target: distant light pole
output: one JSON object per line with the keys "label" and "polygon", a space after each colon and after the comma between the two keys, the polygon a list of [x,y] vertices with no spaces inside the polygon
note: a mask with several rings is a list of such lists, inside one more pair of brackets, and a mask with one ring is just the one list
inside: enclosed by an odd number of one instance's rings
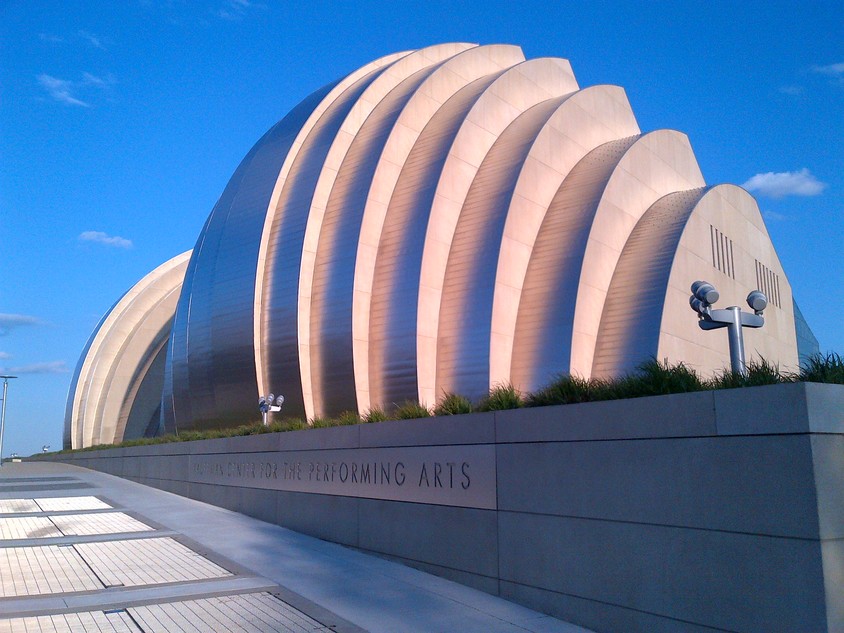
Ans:
{"label": "distant light pole", "polygon": [[[268,412],[277,412],[281,410],[281,407],[284,402],[284,398],[281,394],[277,397],[271,393],[266,396],[260,396],[258,402],[260,410],[262,414],[262,420],[264,427],[268,426]],[[274,400],[276,404],[273,405]]]}
{"label": "distant light pole", "polygon": [[704,330],[709,330],[727,327],[732,371],[743,376],[748,376],[744,347],[743,334],[743,327],[758,328],[764,326],[763,310],[767,307],[768,299],[760,290],[752,290],[745,299],[754,313],[743,312],[739,306],[731,306],[725,309],[712,310],[711,306],[719,299],[719,293],[712,284],[705,281],[695,281],[691,287],[690,307],[699,314],[699,327]]}
{"label": "distant light pole", "polygon": [[5,418],[7,394],[8,380],[17,378],[16,376],[6,375],[0,376],[3,380],[3,388],[2,409],[0,412],[0,466],[2,466],[2,452],[3,436],[5,424]]}

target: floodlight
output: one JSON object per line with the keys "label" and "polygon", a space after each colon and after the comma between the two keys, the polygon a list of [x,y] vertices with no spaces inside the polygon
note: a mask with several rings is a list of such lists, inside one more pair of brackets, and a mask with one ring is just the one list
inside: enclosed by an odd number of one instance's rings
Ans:
{"label": "floodlight", "polygon": [[285,400],[283,395],[279,395],[276,400],[276,405],[280,407],[284,402],[284,400]]}
{"label": "floodlight", "polygon": [[267,396],[267,400],[269,404],[272,404],[275,398],[274,394],[272,393],[271,393]]}
{"label": "floodlight", "polygon": [[768,300],[765,294],[759,290],[752,290],[747,297],[747,303],[751,309],[753,309],[756,314],[760,314],[768,305]]}
{"label": "floodlight", "polygon": [[693,295],[689,297],[689,302],[692,309],[700,314],[703,314],[708,306],[702,301]]}
{"label": "floodlight", "polygon": [[691,287],[691,293],[704,304],[711,305],[718,301],[719,297],[719,293],[711,283],[699,280],[694,282]]}

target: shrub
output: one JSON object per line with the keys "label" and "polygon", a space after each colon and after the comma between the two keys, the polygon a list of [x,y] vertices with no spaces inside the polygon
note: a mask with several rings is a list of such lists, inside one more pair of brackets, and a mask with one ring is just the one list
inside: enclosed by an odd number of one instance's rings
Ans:
{"label": "shrub", "polygon": [[410,400],[406,400],[394,411],[394,419],[414,419],[427,417],[431,417],[431,411],[416,401]]}
{"label": "shrub", "polygon": [[471,401],[464,396],[453,393],[446,393],[437,404],[434,409],[434,415],[441,416],[471,413],[473,409]]}
{"label": "shrub", "polygon": [[386,414],[382,409],[378,408],[372,408],[363,414],[362,419],[363,423],[373,423],[386,421],[388,418]]}
{"label": "shrub", "polygon": [[825,355],[813,355],[802,365],[798,376],[800,381],[840,384],[844,384],[844,358],[835,352],[831,352]]}
{"label": "shrub", "polygon": [[528,395],[525,400],[525,406],[532,407],[585,402],[592,400],[592,382],[575,375],[563,374],[541,389]]}
{"label": "shrub", "polygon": [[286,418],[279,421],[272,422],[269,427],[269,432],[282,432],[305,429],[309,426],[306,421],[299,418]]}
{"label": "shrub", "polygon": [[338,425],[353,425],[360,424],[362,421],[360,416],[356,412],[347,410],[340,413],[337,419]]}
{"label": "shrub", "polygon": [[778,366],[763,358],[759,360],[751,360],[746,363],[747,372],[746,376],[728,369],[712,378],[708,383],[708,388],[715,389],[725,389],[776,384],[787,382],[791,379],[782,375],[779,370]]}
{"label": "shrub", "polygon": [[670,365],[667,360],[661,363],[655,359],[651,359],[639,365],[635,372],[631,373],[617,381],[607,382],[607,389],[614,398],[630,398],[700,391],[709,387],[693,369],[681,362],[675,365]]}
{"label": "shrub", "polygon": [[514,388],[509,382],[496,385],[490,389],[489,394],[478,404],[477,411],[490,411],[511,409],[515,409],[524,406],[524,402],[519,391]]}

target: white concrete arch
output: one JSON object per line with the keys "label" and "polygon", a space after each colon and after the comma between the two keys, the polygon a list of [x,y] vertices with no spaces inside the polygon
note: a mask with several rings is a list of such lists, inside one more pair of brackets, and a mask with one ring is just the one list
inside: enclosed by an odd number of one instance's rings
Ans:
{"label": "white concrete arch", "polygon": [[522,167],[511,201],[503,234],[496,274],[491,323],[489,386],[510,381],[514,339],[522,288],[533,248],[543,220],[559,187],[571,170],[589,151],[606,142],[639,134],[639,129],[623,88],[615,86],[600,85],[586,88],[575,93],[561,104],[538,134]]}
{"label": "white concrete arch", "polygon": [[541,386],[556,373],[568,371],[576,293],[581,271],[583,253],[593,218],[607,182],[624,154],[640,136],[636,135],[605,143],[591,151],[573,167],[555,194],[543,218],[540,230],[532,248],[520,295],[511,366],[511,381],[521,389],[529,391]]}
{"label": "white concrete arch", "polygon": [[[599,377],[612,377],[633,371],[640,362],[650,357],[663,359],[658,353],[662,316],[665,303],[665,292],[682,233],[692,212],[707,190],[701,188],[669,194],[656,201],[638,221],[623,249],[612,278],[600,323],[591,375]],[[684,315],[696,324],[696,317],[689,311]]]}
{"label": "white concrete arch", "polygon": [[352,404],[357,409],[353,353],[352,312],[355,263],[360,237],[361,221],[376,169],[386,143],[398,117],[419,87],[441,65],[432,65],[416,71],[383,97],[369,115],[352,141],[336,177],[324,214],[315,261],[310,305],[311,329],[310,354],[315,415],[335,415]]}
{"label": "white concrete arch", "polygon": [[[296,228],[306,224],[313,193],[312,187],[303,186],[304,193],[296,187],[310,177],[315,183],[316,177],[310,174],[318,164],[321,168],[325,144],[333,141],[340,123],[334,119],[343,115],[344,108],[350,109],[361,93],[381,70],[410,53],[406,51],[383,57],[349,74],[334,86],[301,127],[284,161],[273,191],[261,237],[255,283],[254,324],[255,359],[258,394],[283,390],[291,408],[299,408],[302,398],[297,327],[298,282],[303,236]],[[285,367],[275,379],[282,384],[271,384],[271,360],[283,353]],[[288,287],[271,297],[270,289],[283,281],[288,280]],[[275,314],[280,304],[289,304],[284,315]],[[290,339],[279,343],[272,338]],[[281,333],[273,337],[273,328]]]}
{"label": "white concrete arch", "polygon": [[146,356],[159,350],[158,340],[173,318],[180,290],[191,253],[188,251],[164,263],[135,284],[114,306],[95,331],[83,357],[69,396],[73,400],[64,424],[70,425],[72,448],[80,448],[101,443],[111,443],[121,440],[116,435],[120,413],[125,409],[127,397],[138,378],[136,368],[146,363]]}
{"label": "white concrete arch", "polygon": [[299,356],[305,414],[309,419],[315,415],[312,371],[310,355],[311,337],[311,297],[317,250],[326,207],[340,168],[351,144],[367,117],[382,99],[403,80],[422,69],[441,62],[454,55],[476,45],[468,44],[443,44],[414,51],[388,66],[360,97],[344,121],[323,164],[313,198],[306,226],[299,278],[298,301],[298,318]]}
{"label": "white concrete arch", "polygon": [[430,211],[443,164],[465,117],[480,96],[504,71],[500,71],[475,80],[460,90],[438,109],[417,139],[400,174],[391,197],[377,253],[369,312],[370,372],[369,380],[371,405],[386,406],[418,397],[417,362],[417,308],[419,297],[420,272]]}
{"label": "white concrete arch", "polygon": [[474,400],[484,396],[489,388],[489,361],[491,322],[496,270],[498,264],[502,237],[515,186],[525,160],[538,133],[569,96],[544,100],[521,114],[501,133],[487,153],[470,187],[460,213],[451,243],[441,298],[439,320],[436,381],[438,393],[460,393]]}
{"label": "white concrete arch", "polygon": [[523,62],[506,71],[488,87],[474,105],[463,122],[446,159],[434,198],[427,230],[420,277],[420,290],[417,317],[417,356],[420,403],[431,404],[435,402],[438,388],[436,383],[437,349],[441,299],[449,251],[460,212],[474,177],[489,149],[501,133],[520,114],[540,102],[575,92],[578,86],[568,61],[562,59],[541,58]]}
{"label": "white concrete arch", "polygon": [[686,134],[671,130],[658,130],[642,136],[624,155],[607,183],[595,213],[584,252],[579,283],[575,303],[570,372],[589,377],[591,373],[599,325],[610,283],[623,247],[640,218],[653,203],[666,194],[706,186]]}
{"label": "white concrete arch", "polygon": [[641,136],[610,142],[596,148],[577,164],[560,187],[545,217],[528,266],[519,310],[512,365],[513,381],[527,389],[536,389],[557,373],[568,372],[586,377],[590,377],[597,333],[607,291],[621,251],[636,223],[653,202],[669,193],[703,186],[703,180],[686,136],[671,130],[661,130]]}
{"label": "white concrete arch", "polygon": [[388,250],[398,236],[394,233],[384,232],[385,222],[400,174],[423,130],[451,97],[477,79],[498,72],[525,60],[520,47],[507,45],[491,45],[472,48],[457,54],[440,65],[418,88],[401,112],[385,145],[375,171],[363,214],[354,273],[352,317],[352,339],[356,397],[359,410],[366,411],[371,407],[370,392],[370,312],[376,260],[382,243]]}

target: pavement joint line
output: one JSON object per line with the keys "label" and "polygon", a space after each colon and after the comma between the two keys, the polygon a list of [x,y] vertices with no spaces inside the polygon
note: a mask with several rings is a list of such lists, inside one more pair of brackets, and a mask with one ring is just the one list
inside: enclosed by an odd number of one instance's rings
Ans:
{"label": "pavement joint line", "polygon": [[59,516],[85,514],[105,514],[117,512],[122,512],[129,515],[131,512],[121,508],[102,508],[104,509],[78,510],[48,511],[28,512],[6,513],[0,513],[0,519],[9,518],[36,517]]}
{"label": "pavement joint line", "polygon": [[169,537],[179,541],[180,533],[169,530],[151,530],[147,531],[80,535],[69,535],[53,537],[0,540],[0,549],[16,547],[34,547],[55,545],[60,546],[69,546],[84,543],[104,542],[124,540],[135,540],[148,538]]}

